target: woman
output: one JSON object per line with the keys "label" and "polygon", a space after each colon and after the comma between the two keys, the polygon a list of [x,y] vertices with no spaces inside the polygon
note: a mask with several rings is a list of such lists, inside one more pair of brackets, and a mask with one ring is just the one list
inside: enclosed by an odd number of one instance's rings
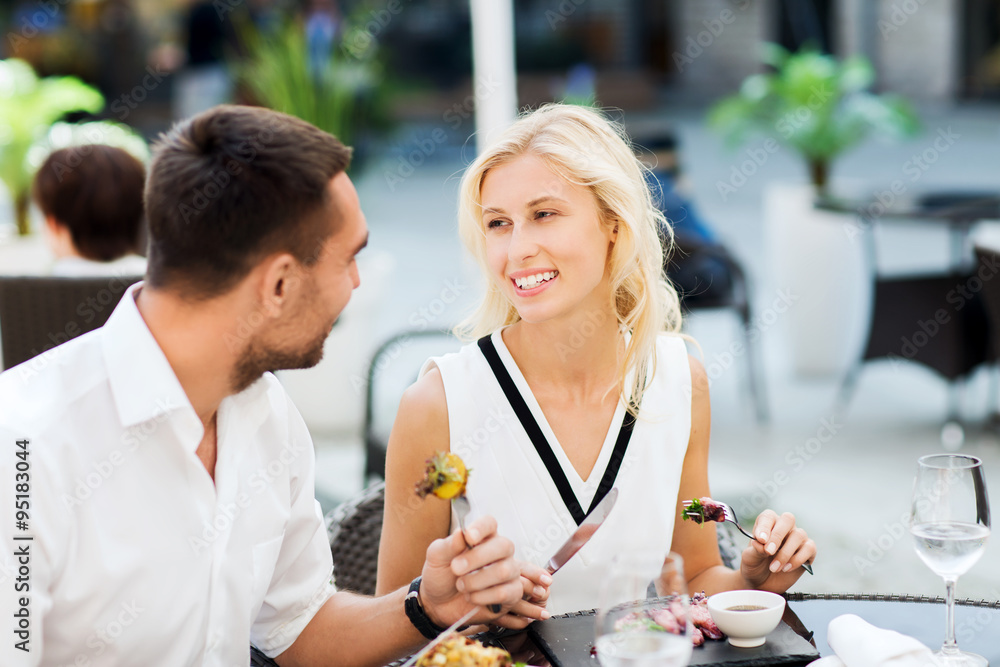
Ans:
{"label": "woman", "polygon": [[612,484],[620,490],[617,504],[599,531],[554,578],[547,607],[552,614],[595,607],[601,578],[614,554],[639,548],[671,549],[683,556],[691,590],[764,589],[779,592],[791,587],[817,550],[790,514],[761,513],[753,530],[760,537],[744,551],[739,572],[722,566],[714,528],[680,520],[681,501],[710,495],[707,472],[710,414],[708,383],[702,364],[688,355],[680,330],[681,317],[676,292],[661,278],[662,250],[657,231],[662,216],[654,206],[642,171],[621,130],[591,109],[551,104],[521,118],[465,172],[460,191],[460,234],[487,277],[487,294],[476,312],[458,330],[476,342],[454,354],[430,360],[418,381],[403,395],[389,444],[386,471],[386,505],[378,572],[379,592],[403,585],[419,572],[421,553],[433,539],[446,535],[456,524],[446,503],[435,500],[413,503],[413,488],[428,456],[449,449],[462,457],[471,471],[467,491],[474,517],[488,512],[498,518],[499,532],[515,542],[517,559],[543,565]]}

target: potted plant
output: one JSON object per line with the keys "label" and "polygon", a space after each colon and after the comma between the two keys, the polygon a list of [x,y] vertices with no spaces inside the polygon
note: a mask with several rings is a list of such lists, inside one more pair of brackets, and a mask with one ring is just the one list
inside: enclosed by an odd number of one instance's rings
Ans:
{"label": "potted plant", "polygon": [[871,294],[871,279],[862,244],[846,232],[853,221],[842,214],[816,209],[816,199],[828,197],[833,160],[872,135],[901,139],[919,131],[919,121],[909,104],[899,96],[867,92],[874,80],[874,69],[864,57],[854,56],[841,61],[807,47],[793,54],[777,45],[767,44],[762,58],[774,71],[748,76],[737,93],[720,101],[710,109],[707,123],[733,145],[764,135],[768,154],[785,147],[801,157],[809,171],[810,186],[776,182],[768,183],[763,192],[763,216],[765,243],[768,250],[768,283],[793,295],[795,303],[780,320],[794,369],[800,375],[825,376],[842,374],[857,357],[864,338]]}
{"label": "potted plant", "polygon": [[73,77],[53,77],[39,78],[28,63],[19,59],[0,60],[0,176],[14,202],[18,234],[25,235],[29,233],[30,188],[32,175],[25,158],[35,141],[43,137],[52,124],[71,111],[99,112],[104,106],[103,96],[94,88]]}
{"label": "potted plant", "polygon": [[709,110],[708,125],[721,133],[730,145],[743,143],[754,134],[763,132],[798,152],[806,163],[811,181],[820,197],[826,195],[832,163],[838,156],[861,142],[871,133],[896,138],[913,136],[920,128],[919,120],[908,102],[899,96],[890,94],[877,95],[867,91],[874,81],[874,71],[868,60],[861,56],[853,56],[841,61],[808,47],[792,54],[777,44],[764,44],[763,61],[775,71],[750,76],[743,83],[738,93],[721,100]]}

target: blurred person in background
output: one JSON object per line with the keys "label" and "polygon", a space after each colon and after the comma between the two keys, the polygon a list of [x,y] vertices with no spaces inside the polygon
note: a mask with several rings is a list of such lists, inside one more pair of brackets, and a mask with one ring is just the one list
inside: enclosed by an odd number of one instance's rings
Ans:
{"label": "blurred person in background", "polygon": [[[206,0],[194,0],[184,20],[183,30],[186,51],[183,67],[177,74],[175,82],[173,115],[176,120],[186,118],[217,105],[230,101],[233,91],[232,78],[225,61],[226,49],[236,43],[232,22],[232,14],[218,11],[213,2]],[[225,9],[232,11],[227,3]]]}
{"label": "blurred person in background", "polygon": [[136,54],[145,53],[147,45],[142,23],[139,18],[132,0],[107,0],[102,3],[93,31],[97,61],[94,74],[97,85],[108,100],[119,98],[123,93],[129,95],[136,85],[147,75],[146,64],[142,58],[137,58]]}
{"label": "blurred person in background", "polygon": [[144,218],[143,199],[145,167],[137,158],[120,148],[96,144],[59,149],[50,154],[35,176],[33,187],[33,198],[45,218],[46,240],[56,259],[51,273],[60,276],[143,275],[147,267],[145,257],[141,256]]}
{"label": "blurred person in background", "polygon": [[323,65],[331,58],[334,46],[341,32],[342,24],[339,8],[336,0],[311,0],[308,4],[305,16],[305,29],[310,70],[316,77],[322,70]]}
{"label": "blurred person in background", "polygon": [[[694,205],[684,181],[678,154],[678,141],[673,133],[666,130],[651,136],[640,142],[646,151],[639,152],[639,157],[648,168],[645,176],[656,206],[673,229],[673,251],[666,254],[664,267],[668,278],[675,287],[686,310],[697,307],[699,300],[714,302],[719,297],[729,294],[733,286],[730,255]],[[661,238],[669,239],[669,231],[661,227]]]}

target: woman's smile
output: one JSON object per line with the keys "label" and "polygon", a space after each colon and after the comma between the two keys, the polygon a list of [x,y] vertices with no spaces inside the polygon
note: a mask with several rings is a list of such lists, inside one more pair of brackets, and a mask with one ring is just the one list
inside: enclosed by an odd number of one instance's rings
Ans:
{"label": "woman's smile", "polygon": [[550,283],[558,277],[558,271],[552,270],[542,271],[529,270],[514,272],[511,276],[511,280],[514,284],[516,296],[533,296],[547,288]]}

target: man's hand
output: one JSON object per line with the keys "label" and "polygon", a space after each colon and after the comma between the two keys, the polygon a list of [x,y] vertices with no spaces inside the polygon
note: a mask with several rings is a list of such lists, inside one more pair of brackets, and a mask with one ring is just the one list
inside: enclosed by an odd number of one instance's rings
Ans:
{"label": "man's hand", "polygon": [[[431,543],[427,550],[419,596],[422,607],[434,623],[441,627],[449,626],[474,607],[482,607],[469,623],[489,622],[505,614],[521,601],[526,589],[521,577],[521,565],[513,559],[514,548],[511,541],[496,534],[497,525],[494,517],[483,517],[468,525],[464,539],[460,531]],[[500,604],[500,613],[492,613],[487,606],[491,604]]]}

